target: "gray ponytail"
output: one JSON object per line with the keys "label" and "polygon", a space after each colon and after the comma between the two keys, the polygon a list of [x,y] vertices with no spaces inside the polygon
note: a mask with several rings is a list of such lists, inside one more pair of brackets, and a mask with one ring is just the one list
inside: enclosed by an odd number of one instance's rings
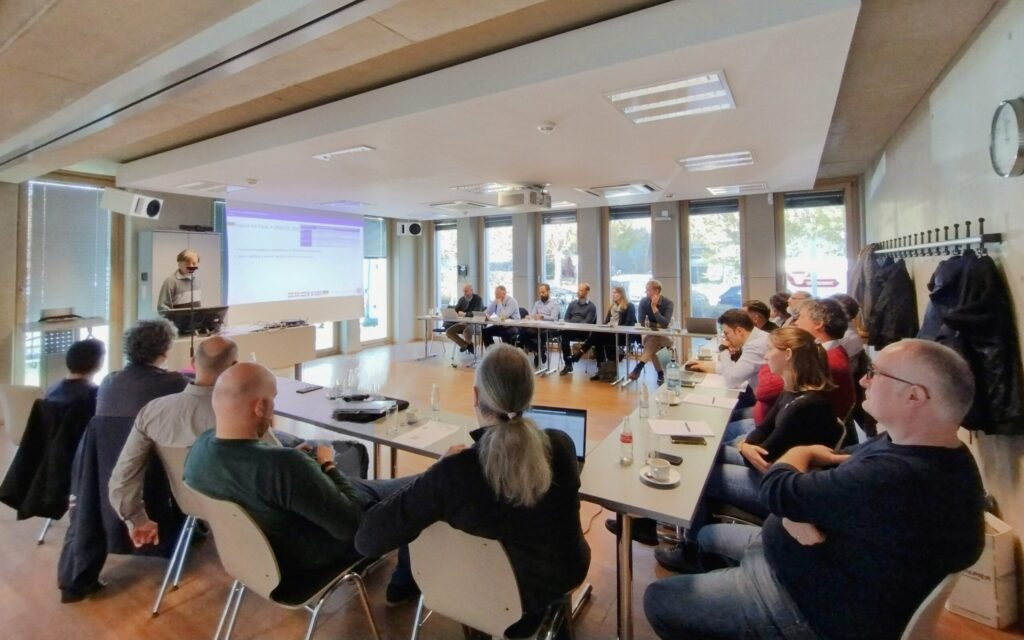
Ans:
{"label": "gray ponytail", "polygon": [[530,420],[523,417],[523,412],[531,405],[534,387],[534,377],[530,363],[523,352],[508,345],[499,345],[490,349],[477,367],[476,378],[481,414],[496,420],[479,442],[478,450],[485,477],[497,497],[507,500],[514,505],[530,507],[536,504],[551,487],[550,443],[546,435]]}

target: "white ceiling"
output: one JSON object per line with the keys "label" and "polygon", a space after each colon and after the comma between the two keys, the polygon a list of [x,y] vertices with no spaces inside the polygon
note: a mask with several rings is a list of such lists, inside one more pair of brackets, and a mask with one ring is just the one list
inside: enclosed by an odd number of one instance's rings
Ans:
{"label": "white ceiling", "polygon": [[[549,184],[553,201],[570,200],[583,207],[708,197],[707,186],[764,182],[772,192],[811,188],[817,175],[859,9],[857,0],[756,3],[758,11],[742,0],[693,0],[668,3],[437,72],[123,165],[117,179],[123,187],[199,195],[176,186],[200,180],[242,185],[256,179],[255,187],[232,195],[238,200],[317,208],[330,201],[349,200],[373,204],[352,212],[407,218],[431,218],[430,202],[464,199],[496,203],[496,197],[452,191],[451,186],[493,181]],[[607,102],[606,93],[724,69],[737,109],[634,126]],[[685,173],[676,161],[685,156],[751,150],[756,160],[753,166],[698,173]],[[606,202],[574,188],[646,180],[664,189],[652,196]],[[377,151],[341,156],[327,163],[313,159],[312,155],[360,144],[376,147]],[[557,125],[553,134],[541,134],[536,127],[547,120]]]}

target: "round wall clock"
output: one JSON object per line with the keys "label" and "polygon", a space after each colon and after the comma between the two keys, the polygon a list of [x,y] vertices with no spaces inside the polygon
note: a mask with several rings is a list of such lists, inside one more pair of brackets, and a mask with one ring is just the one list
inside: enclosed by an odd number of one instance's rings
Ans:
{"label": "round wall clock", "polygon": [[990,150],[990,156],[993,168],[997,174],[1003,177],[1015,177],[1024,174],[1024,125],[1024,98],[1016,98],[1000,102],[993,116],[991,127]]}

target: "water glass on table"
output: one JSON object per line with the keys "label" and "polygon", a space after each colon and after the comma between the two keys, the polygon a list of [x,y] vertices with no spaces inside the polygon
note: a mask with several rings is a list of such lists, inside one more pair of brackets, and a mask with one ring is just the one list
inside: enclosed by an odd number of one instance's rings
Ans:
{"label": "water glass on table", "polygon": [[393,402],[388,405],[385,418],[386,432],[387,436],[393,436],[397,435],[400,429],[398,414],[399,414],[397,402]]}
{"label": "water glass on table", "polygon": [[436,421],[438,418],[440,410],[440,389],[438,384],[434,383],[431,388],[430,399],[431,419]]}

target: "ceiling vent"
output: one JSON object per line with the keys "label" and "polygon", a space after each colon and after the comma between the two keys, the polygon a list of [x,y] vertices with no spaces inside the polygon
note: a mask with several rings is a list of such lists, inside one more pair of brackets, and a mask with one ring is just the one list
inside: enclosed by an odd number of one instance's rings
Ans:
{"label": "ceiling vent", "polygon": [[449,201],[433,203],[428,204],[431,207],[443,211],[457,213],[465,213],[484,209],[493,208],[493,206],[488,204],[473,201],[459,200]]}
{"label": "ceiling vent", "polygon": [[224,194],[228,194],[249,189],[252,187],[227,184],[200,180],[178,185],[174,188],[188,190],[199,191],[207,193]]}
{"label": "ceiling vent", "polygon": [[538,189],[524,189],[524,190],[512,192],[500,192],[498,195],[498,206],[504,210],[512,212],[524,212],[551,209],[551,199],[550,195]]}
{"label": "ceiling vent", "polygon": [[644,196],[660,191],[660,188],[650,183],[644,182],[622,184],[605,186],[591,187],[577,190],[597,197],[610,199],[627,197]]}
{"label": "ceiling vent", "polygon": [[760,183],[752,183],[736,185],[731,185],[711,187],[707,187],[708,192],[715,196],[733,196],[750,194],[763,193],[768,191],[768,185],[762,182]]}

